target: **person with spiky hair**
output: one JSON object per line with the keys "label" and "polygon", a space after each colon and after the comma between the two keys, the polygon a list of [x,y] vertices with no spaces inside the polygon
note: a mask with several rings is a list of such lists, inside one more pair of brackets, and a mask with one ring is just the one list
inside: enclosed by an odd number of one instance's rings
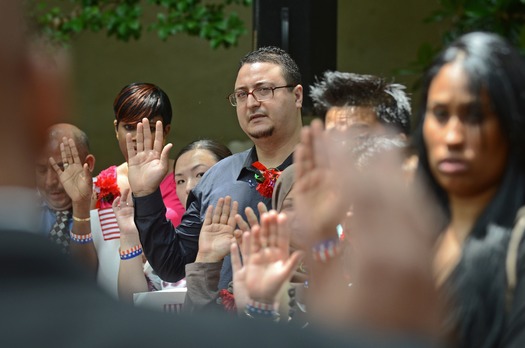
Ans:
{"label": "person with spiky hair", "polygon": [[410,100],[405,91],[405,86],[395,83],[390,83],[385,79],[377,76],[335,71],[325,71],[323,78],[310,87],[310,97],[312,98],[317,115],[323,118],[326,130],[333,129],[345,130],[349,128],[356,129],[363,133],[383,131],[387,128],[392,128],[394,132],[408,135],[410,128],[410,119],[411,113]]}

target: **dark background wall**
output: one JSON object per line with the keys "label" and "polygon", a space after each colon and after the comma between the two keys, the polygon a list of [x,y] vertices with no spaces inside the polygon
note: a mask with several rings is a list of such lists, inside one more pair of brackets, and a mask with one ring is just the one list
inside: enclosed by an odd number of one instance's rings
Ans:
{"label": "dark background wall", "polygon": [[[123,159],[114,136],[112,104],[117,93],[126,84],[136,81],[152,82],[164,89],[172,101],[174,113],[171,133],[168,140],[174,144],[172,156],[185,144],[200,137],[210,137],[230,145],[234,151],[247,146],[247,138],[238,125],[235,110],[226,100],[226,96],[232,91],[240,58],[252,49],[252,8],[237,7],[237,11],[246,23],[249,33],[241,39],[238,46],[230,49],[211,49],[207,42],[182,35],[163,42],[151,33],[146,33],[139,42],[122,43],[100,34],[83,34],[74,43],[72,49],[74,106],[76,113],[74,122],[87,132],[91,142],[93,152],[97,158],[96,172],[112,164],[120,164]],[[380,75],[411,86],[415,77],[395,76],[392,71],[405,66],[416,58],[417,49],[422,42],[436,42],[440,36],[439,28],[423,23],[423,19],[438,5],[432,0],[406,0],[400,1],[378,0],[363,1],[353,0],[339,0],[337,10],[337,70]]]}

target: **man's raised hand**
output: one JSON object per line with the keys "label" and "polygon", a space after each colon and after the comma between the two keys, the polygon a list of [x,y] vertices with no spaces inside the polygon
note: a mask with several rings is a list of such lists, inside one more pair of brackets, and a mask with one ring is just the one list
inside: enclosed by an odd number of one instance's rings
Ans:
{"label": "man's raised hand", "polygon": [[66,192],[74,203],[83,202],[90,202],[92,197],[92,176],[87,163],[82,163],[79,157],[79,154],[73,139],[64,137],[63,141],[60,145],[63,166],[61,168],[52,157],[49,158],[49,162],[59,177],[59,179]]}

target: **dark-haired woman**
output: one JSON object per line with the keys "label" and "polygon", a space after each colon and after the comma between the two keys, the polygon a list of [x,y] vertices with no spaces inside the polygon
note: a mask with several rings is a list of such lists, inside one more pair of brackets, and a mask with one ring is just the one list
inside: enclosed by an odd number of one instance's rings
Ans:
{"label": "dark-haired woman", "polygon": [[[120,262],[118,250],[124,252],[133,246],[121,245],[120,232],[112,207],[113,200],[123,192],[129,189],[126,140],[126,135],[130,133],[134,142],[135,140],[137,123],[144,118],[149,119],[150,125],[154,130],[156,121],[162,121],[165,140],[171,128],[172,110],[171,103],[166,93],[156,85],[149,83],[132,83],[122,88],[115,99],[113,106],[115,119],[114,124],[116,136],[125,162],[117,166],[112,166],[102,171],[97,177],[94,182],[97,199],[98,216],[100,224],[92,223],[93,237],[99,260],[98,280],[101,285],[117,297],[117,289],[118,267]],[[184,213],[184,208],[178,198],[172,170],[170,171],[161,183],[160,188],[166,208],[166,217],[172,221],[174,225],[178,225]]]}
{"label": "dark-haired woman", "polygon": [[[120,149],[126,161],[120,165],[116,167],[117,180],[121,190],[129,188],[129,184],[127,181],[127,163],[126,134],[131,133],[134,140],[135,138],[136,124],[144,118],[148,118],[153,131],[155,128],[155,123],[160,120],[164,128],[164,140],[169,133],[171,128],[172,110],[170,100],[164,91],[154,84],[148,83],[133,83],[124,87],[117,96],[114,102],[114,112],[115,118],[114,123],[116,135]],[[176,193],[176,188],[172,179],[172,172],[170,170],[160,185],[164,202],[167,208],[166,217],[170,219],[175,226],[179,224],[184,212],[184,207],[180,202]],[[175,160],[170,160],[172,168]]]}
{"label": "dark-haired woman", "polygon": [[[525,63],[516,50],[498,35],[484,33],[471,33],[463,36],[449,46],[439,55],[427,74],[424,84],[420,129],[416,140],[419,153],[420,172],[432,188],[446,213],[447,218],[436,246],[434,268],[438,284],[444,289],[449,301],[446,326],[449,339],[454,346],[467,347],[525,347],[525,245],[518,241],[517,257],[507,260],[510,241],[518,210],[525,204]],[[516,285],[512,287],[512,277],[507,277],[508,266],[516,267]]]}
{"label": "dark-haired woman", "polygon": [[177,190],[177,194],[181,203],[185,207],[189,192],[195,187],[204,173],[212,166],[216,163],[232,154],[228,147],[216,141],[208,139],[202,139],[190,143],[180,150],[175,159],[174,173]]}

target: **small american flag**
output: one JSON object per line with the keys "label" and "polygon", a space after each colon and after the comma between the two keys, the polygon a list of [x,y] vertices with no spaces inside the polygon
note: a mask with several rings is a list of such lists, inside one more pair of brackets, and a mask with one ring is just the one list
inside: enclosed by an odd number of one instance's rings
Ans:
{"label": "small american flag", "polygon": [[183,305],[179,303],[175,304],[164,304],[163,307],[164,312],[169,313],[179,313],[182,311],[182,307]]}
{"label": "small american flag", "polygon": [[113,208],[102,208],[104,209],[99,209],[98,213],[101,226],[102,234],[105,241],[116,239],[120,239],[120,231],[117,222],[116,217],[112,209]]}

